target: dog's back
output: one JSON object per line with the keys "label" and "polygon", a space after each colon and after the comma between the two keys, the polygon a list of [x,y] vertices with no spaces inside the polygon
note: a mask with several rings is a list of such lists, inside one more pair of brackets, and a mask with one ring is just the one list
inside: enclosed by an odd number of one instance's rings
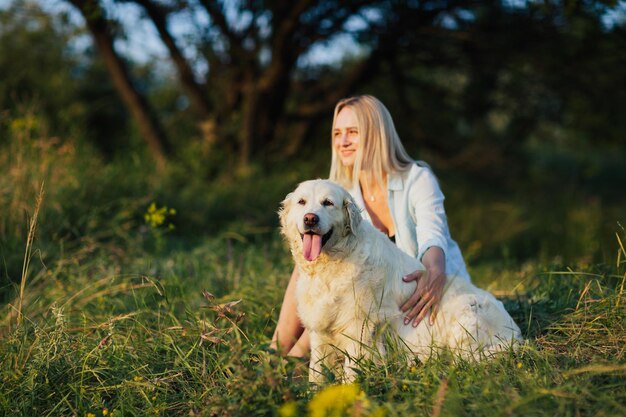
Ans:
{"label": "dog's back", "polygon": [[[364,263],[362,269],[370,275],[384,277],[384,286],[377,285],[373,290],[374,302],[378,301],[379,305],[377,312],[379,322],[385,321],[389,322],[408,347],[422,359],[427,358],[433,351],[433,347],[450,348],[463,357],[480,358],[480,354],[486,354],[505,349],[513,342],[521,339],[521,332],[502,304],[490,293],[479,288],[459,277],[448,276],[446,284],[435,323],[431,326],[426,318],[416,327],[404,324],[404,314],[400,312],[399,307],[415,290],[415,284],[402,281],[401,277],[424,267],[420,262],[401,251],[380,232],[370,224],[363,222],[360,232],[367,236],[368,246],[365,250],[370,256],[361,255]],[[382,292],[376,291],[376,287],[382,288]]]}

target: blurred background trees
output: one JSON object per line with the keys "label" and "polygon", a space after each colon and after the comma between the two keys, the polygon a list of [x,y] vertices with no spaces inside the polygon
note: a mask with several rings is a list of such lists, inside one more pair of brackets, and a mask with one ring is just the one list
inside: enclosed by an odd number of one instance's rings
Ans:
{"label": "blurred background trees", "polygon": [[[90,140],[108,154],[125,151],[124,133],[136,128],[156,162],[175,158],[181,142],[201,141],[208,152],[216,152],[224,168],[245,173],[251,165],[266,166],[306,152],[312,144],[326,146],[329,115],[338,98],[367,91],[376,94],[389,106],[408,147],[480,175],[525,170],[529,147],[579,147],[623,144],[626,121],[624,78],[626,65],[624,3],[613,1],[391,1],[353,1],[59,0],[55,3],[28,0],[14,0],[1,12],[0,93],[1,107],[6,112],[27,101],[38,101],[58,133],[77,128],[88,129]],[[133,52],[118,47],[130,36],[137,36],[138,21],[152,26],[169,62],[167,66],[134,62]],[[325,53],[336,54],[334,59],[319,57]],[[82,21],[69,17],[79,11]],[[342,38],[344,46],[333,46]],[[92,41],[85,41],[85,29]]]}

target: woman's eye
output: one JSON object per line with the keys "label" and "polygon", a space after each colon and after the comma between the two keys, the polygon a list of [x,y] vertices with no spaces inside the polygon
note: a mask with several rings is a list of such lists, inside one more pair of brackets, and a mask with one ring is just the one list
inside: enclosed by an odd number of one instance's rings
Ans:
{"label": "woman's eye", "polygon": [[303,199],[300,199],[298,202],[299,205],[305,205],[306,203],[307,202]]}
{"label": "woman's eye", "polygon": [[323,207],[324,206],[334,206],[334,203],[331,201],[327,199],[322,202]]}

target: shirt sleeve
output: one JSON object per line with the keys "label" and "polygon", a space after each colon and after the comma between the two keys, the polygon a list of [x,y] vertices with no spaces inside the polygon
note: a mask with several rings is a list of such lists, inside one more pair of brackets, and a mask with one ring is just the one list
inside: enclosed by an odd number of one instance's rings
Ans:
{"label": "shirt sleeve", "polygon": [[444,207],[444,196],[439,186],[437,179],[430,169],[424,168],[410,188],[409,193],[409,197],[411,205],[411,211],[416,227],[416,234],[418,250],[417,259],[421,261],[424,254],[428,248],[435,246],[439,247],[444,251],[444,256],[447,255],[447,241],[448,231],[447,220]]}

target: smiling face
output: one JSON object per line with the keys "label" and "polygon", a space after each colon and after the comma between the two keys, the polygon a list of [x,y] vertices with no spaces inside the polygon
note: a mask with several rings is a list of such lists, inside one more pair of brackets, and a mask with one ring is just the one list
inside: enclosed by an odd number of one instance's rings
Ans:
{"label": "smiling face", "polygon": [[343,165],[347,167],[352,167],[355,162],[358,148],[361,144],[361,138],[359,130],[358,121],[355,113],[350,106],[345,106],[337,115],[333,129],[333,145]]}
{"label": "smiling face", "polygon": [[317,259],[325,248],[331,247],[353,230],[360,219],[360,214],[349,194],[341,187],[329,181],[323,180],[314,180],[301,183],[283,202],[280,216],[282,231],[289,241],[293,251],[300,253],[306,261],[313,261]]}

